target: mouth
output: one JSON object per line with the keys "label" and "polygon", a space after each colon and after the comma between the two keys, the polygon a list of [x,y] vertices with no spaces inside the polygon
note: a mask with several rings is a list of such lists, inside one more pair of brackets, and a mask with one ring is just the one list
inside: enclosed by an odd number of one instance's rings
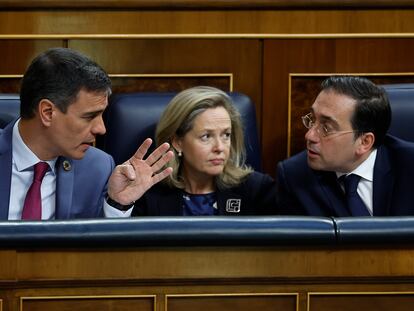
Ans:
{"label": "mouth", "polygon": [[307,150],[307,154],[309,158],[314,158],[319,156],[319,152],[316,152],[316,151],[309,148]]}
{"label": "mouth", "polygon": [[87,148],[86,149],[94,145],[94,141],[89,141],[91,142],[84,142],[80,144],[82,145],[79,145],[83,148]]}
{"label": "mouth", "polygon": [[224,159],[213,159],[208,161],[214,165],[223,165],[224,163]]}

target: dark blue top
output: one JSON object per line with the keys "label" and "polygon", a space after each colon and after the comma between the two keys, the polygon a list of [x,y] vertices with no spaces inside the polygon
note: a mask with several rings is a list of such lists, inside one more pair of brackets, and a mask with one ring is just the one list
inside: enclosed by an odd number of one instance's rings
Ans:
{"label": "dark blue top", "polygon": [[204,194],[190,194],[184,191],[182,195],[183,197],[183,216],[200,216],[217,215],[218,210],[217,207],[217,197],[215,192]]}

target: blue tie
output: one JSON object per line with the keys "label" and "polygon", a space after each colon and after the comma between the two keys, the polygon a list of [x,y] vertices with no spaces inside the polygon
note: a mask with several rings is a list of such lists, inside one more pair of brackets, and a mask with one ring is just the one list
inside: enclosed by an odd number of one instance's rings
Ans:
{"label": "blue tie", "polygon": [[343,179],[344,183],[346,197],[347,203],[348,208],[352,216],[370,216],[370,215],[367,209],[360,196],[358,195],[357,190],[358,184],[361,178],[362,177],[354,174],[350,174]]}

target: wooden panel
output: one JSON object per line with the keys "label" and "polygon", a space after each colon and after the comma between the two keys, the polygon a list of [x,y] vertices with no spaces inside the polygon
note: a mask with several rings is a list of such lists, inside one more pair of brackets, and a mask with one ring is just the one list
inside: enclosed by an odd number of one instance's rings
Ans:
{"label": "wooden panel", "polygon": [[213,75],[215,74],[207,75],[197,74],[186,76],[170,74],[172,75],[165,77],[159,75],[141,76],[132,77],[124,76],[111,76],[112,88],[113,93],[144,92],[177,92],[194,86],[205,85],[213,86],[225,91],[229,91],[233,90],[232,79],[232,75]]}
{"label": "wooden panel", "polygon": [[23,74],[33,58],[43,51],[49,48],[54,47],[64,47],[64,40],[0,40],[0,75],[6,75]]}
{"label": "wooden panel", "polygon": [[71,311],[75,310],[90,311],[129,311],[127,310],[136,311],[136,310],[143,311],[155,311],[155,297],[121,297],[123,296],[115,297],[110,296],[92,297],[94,296],[87,297],[83,297],[21,297],[21,311]]}
{"label": "wooden panel", "polygon": [[[260,279],[273,278],[331,278],[356,276],[361,277],[367,277],[414,276],[414,267],[411,262],[414,255],[414,249],[347,249],[333,251],[329,249],[312,249],[302,248],[294,249],[275,247],[260,248],[214,247],[215,248],[153,249],[122,249],[112,252],[108,250],[102,250],[90,251],[86,250],[44,251],[24,251],[18,252],[15,274],[15,278],[22,281],[33,280],[42,281],[61,280],[108,280],[115,279],[122,280],[135,279],[144,282],[153,279],[170,279],[205,280],[233,278],[256,278]],[[0,258],[0,265],[4,261]]]}
{"label": "wooden panel", "polygon": [[[250,247],[246,248],[230,247],[189,247],[106,249],[35,249],[7,251],[18,255],[14,258],[0,253],[0,265],[7,266],[12,262],[18,266],[10,270],[8,279],[0,278],[0,298],[4,303],[4,309],[9,311],[36,310],[151,310],[156,305],[157,310],[211,310],[307,310],[308,296],[312,310],[365,310],[370,303],[379,304],[387,299],[395,301],[404,310],[412,306],[414,287],[414,268],[412,264],[414,250],[409,248],[385,247],[344,248],[295,246],[291,247]],[[363,300],[362,309],[355,304]]]}
{"label": "wooden panel", "polygon": [[257,310],[264,311],[275,311],[279,310],[290,311],[296,311],[298,307],[297,304],[297,296],[293,294],[265,295],[234,295],[228,294],[230,295],[206,295],[172,296],[166,296],[168,311],[188,311],[192,310],[203,311],[234,311],[232,310],[245,311]]}
{"label": "wooden panel", "polygon": [[261,10],[205,10],[201,9],[175,10],[128,9],[110,10],[91,9],[87,10],[64,9],[48,10],[32,10],[0,11],[0,34],[149,34],[240,34],[284,34],[333,34],[342,33],[346,34],[359,33],[414,33],[414,10],[410,8],[389,10],[373,9],[369,10],[359,9],[331,9],[321,10],[305,8],[306,9],[279,10],[275,9]]}
{"label": "wooden panel", "polygon": [[16,252],[13,250],[6,250],[2,249],[4,250],[0,250],[0,280],[3,281],[10,281],[15,279],[16,273],[16,267],[17,261]]}
{"label": "wooden panel", "polygon": [[138,0],[125,0],[121,1],[105,0],[80,0],[76,1],[60,0],[0,0],[0,7],[7,8],[95,8],[171,8],[169,9],[179,8],[262,8],[266,9],[271,8],[280,8],[303,7],[313,8],[348,7],[411,7],[414,5],[411,0],[351,0],[343,1],[333,0],[329,1],[311,0],[229,0],[225,1],[209,0]]}
{"label": "wooden panel", "polygon": [[338,311],[353,311],[357,310],[372,311],[412,311],[414,308],[414,293],[340,293],[320,294],[314,295],[310,292],[309,297],[309,311],[329,311],[333,310]]}

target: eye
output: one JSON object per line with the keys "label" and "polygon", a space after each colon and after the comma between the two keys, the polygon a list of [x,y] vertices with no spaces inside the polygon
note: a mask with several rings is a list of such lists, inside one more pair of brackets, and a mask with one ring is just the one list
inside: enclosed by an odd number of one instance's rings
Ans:
{"label": "eye", "polygon": [[322,125],[321,123],[321,128],[324,135],[328,135],[334,132],[336,130],[332,127],[333,126],[327,123],[323,123]]}
{"label": "eye", "polygon": [[200,140],[204,142],[207,142],[211,136],[209,136],[211,135],[207,133],[205,134],[204,134],[200,136]]}
{"label": "eye", "polygon": [[92,120],[98,116],[98,114],[94,114],[96,113],[92,114],[85,114],[82,118],[86,120],[90,120],[88,121]]}
{"label": "eye", "polygon": [[231,132],[226,132],[226,134],[225,132],[223,136],[225,140],[229,140],[231,137]]}

